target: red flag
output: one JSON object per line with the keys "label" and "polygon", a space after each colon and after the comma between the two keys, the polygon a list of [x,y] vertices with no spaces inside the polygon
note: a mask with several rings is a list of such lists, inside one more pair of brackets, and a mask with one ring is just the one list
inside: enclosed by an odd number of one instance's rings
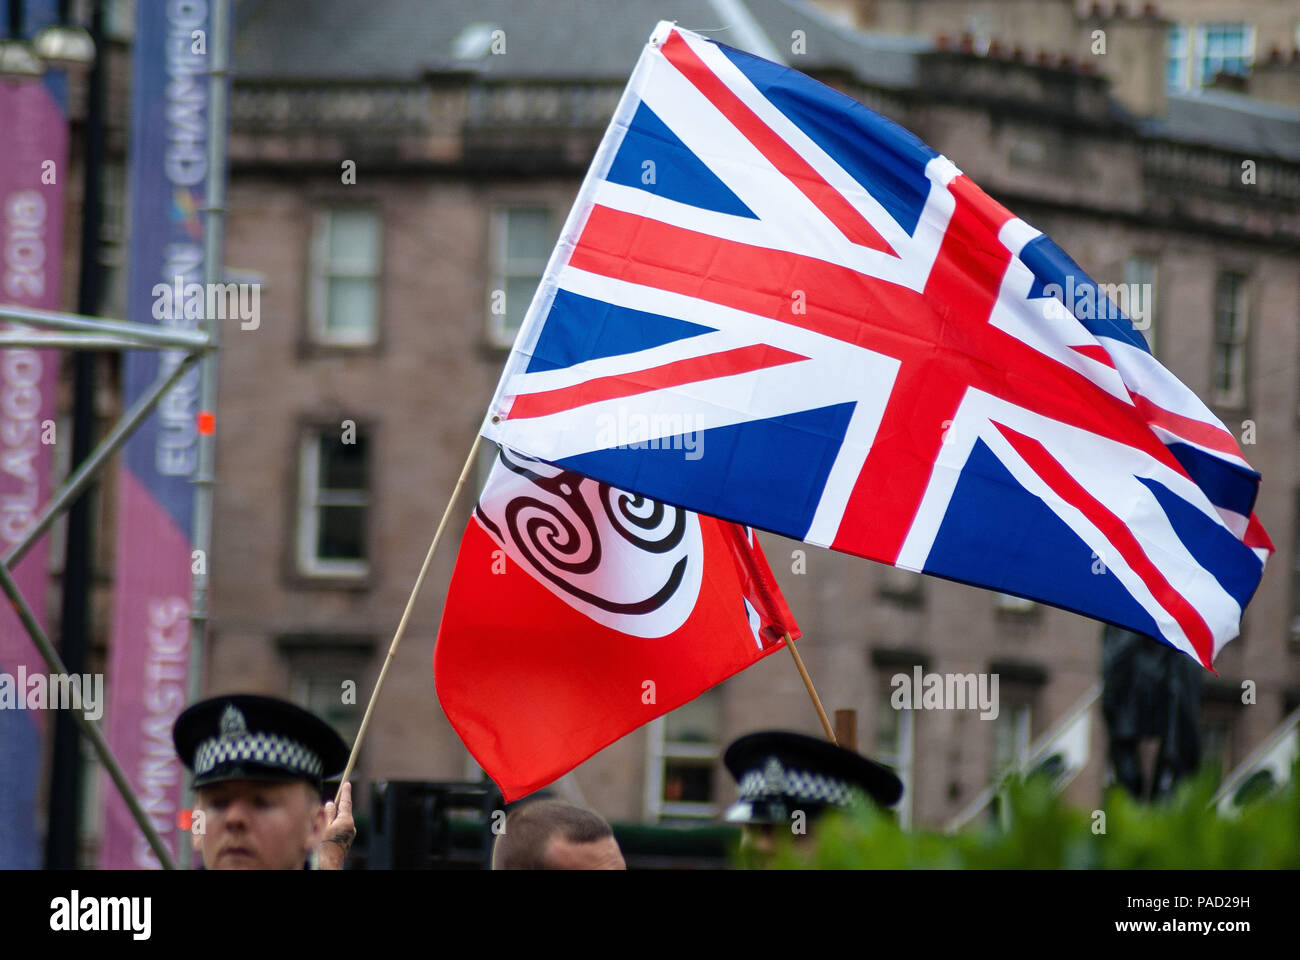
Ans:
{"label": "red flag", "polygon": [[783,646],[783,634],[801,635],[759,548],[748,529],[618,490],[575,473],[502,451],[465,533],[449,589],[434,653],[435,685],[444,712],[471,754],[511,801],[547,785],[601,749],[645,723],[668,712]]}

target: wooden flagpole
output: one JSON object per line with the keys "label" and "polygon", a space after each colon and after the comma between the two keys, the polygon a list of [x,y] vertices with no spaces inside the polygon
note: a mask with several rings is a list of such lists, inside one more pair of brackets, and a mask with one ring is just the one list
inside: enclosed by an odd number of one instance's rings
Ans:
{"label": "wooden flagpole", "polygon": [[[360,747],[366,733],[380,690],[406,628],[417,598],[425,580],[438,544],[448,519],[471,470],[482,438],[477,434],[422,565],[373,690],[339,787],[341,793],[342,784],[347,782],[354,768]],[[335,801],[336,805],[339,799],[336,794]]]}
{"label": "wooden flagpole", "polygon": [[837,743],[833,729],[808,672],[789,632],[786,632],[784,636],[787,648],[789,649],[809,695],[817,712],[828,740],[833,744]]}

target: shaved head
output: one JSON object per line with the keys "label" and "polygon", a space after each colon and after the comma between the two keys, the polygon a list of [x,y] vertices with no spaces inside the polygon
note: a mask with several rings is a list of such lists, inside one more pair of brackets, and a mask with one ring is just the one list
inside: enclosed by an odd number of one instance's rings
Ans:
{"label": "shaved head", "polygon": [[597,813],[557,800],[537,800],[517,808],[506,818],[504,829],[494,845],[492,864],[493,870],[600,869],[627,869],[610,825]]}

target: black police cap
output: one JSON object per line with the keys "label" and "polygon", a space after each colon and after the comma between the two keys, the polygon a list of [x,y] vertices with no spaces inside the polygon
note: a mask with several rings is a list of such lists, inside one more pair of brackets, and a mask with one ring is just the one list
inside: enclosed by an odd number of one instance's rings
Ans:
{"label": "black police cap", "polygon": [[724,755],[724,763],[738,784],[738,800],[723,817],[730,822],[785,822],[793,810],[803,810],[814,817],[830,807],[850,807],[856,798],[867,798],[884,807],[892,806],[902,796],[902,783],[892,770],[852,751],[818,738],[786,731],[763,731],[744,736],[732,743]]}
{"label": "black police cap", "polygon": [[181,713],[174,724],[173,739],[178,756],[194,776],[194,788],[231,780],[306,781],[320,791],[323,781],[344,771],[350,750],[336,731],[317,716],[287,701],[256,695],[239,694],[215,697],[194,704]]}

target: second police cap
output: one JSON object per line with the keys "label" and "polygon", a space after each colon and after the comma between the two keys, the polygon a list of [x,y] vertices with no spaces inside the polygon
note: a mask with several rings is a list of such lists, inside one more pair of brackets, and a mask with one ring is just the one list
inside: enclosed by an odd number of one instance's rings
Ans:
{"label": "second police cap", "polygon": [[728,822],[767,823],[785,822],[793,811],[802,810],[814,817],[830,807],[848,808],[858,799],[869,799],[883,807],[892,806],[902,796],[902,782],[892,770],[852,751],[818,738],[786,731],[762,731],[741,737],[729,746],[724,756],[724,763],[738,784],[738,800],[723,816]]}
{"label": "second police cap", "polygon": [[346,743],[331,726],[310,712],[287,701],[258,695],[236,694],[205,699],[187,708],[176,720],[172,735],[178,756],[194,775],[194,788],[229,780],[307,781],[320,791],[323,780],[341,773],[350,755]]}

